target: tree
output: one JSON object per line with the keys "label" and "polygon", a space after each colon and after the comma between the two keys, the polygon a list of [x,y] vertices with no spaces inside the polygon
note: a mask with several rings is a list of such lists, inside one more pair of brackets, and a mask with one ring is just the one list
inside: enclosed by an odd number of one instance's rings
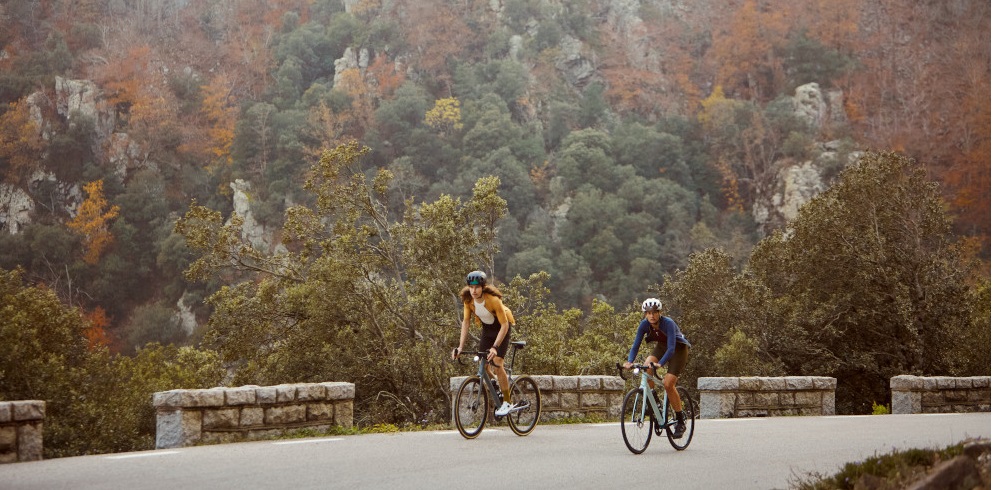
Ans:
{"label": "tree", "polygon": [[40,162],[38,155],[42,152],[44,145],[40,130],[30,116],[30,108],[28,103],[23,100],[8,105],[7,111],[0,115],[0,173],[7,182],[20,183],[26,181],[27,177],[39,166]]}
{"label": "tree", "polygon": [[121,209],[118,205],[110,206],[103,194],[103,183],[100,179],[89,183],[84,186],[87,197],[80,206],[74,219],[66,225],[84,239],[84,261],[90,264],[96,264],[105,249],[113,242],[113,236],[109,229],[109,221],[116,217]]}
{"label": "tree", "polygon": [[447,65],[453,59],[468,45],[473,34],[461,15],[456,11],[450,3],[437,0],[399,1],[396,8],[405,8],[405,24],[413,27],[406,30],[406,40],[417,57],[416,65],[428,79],[434,80],[439,84],[439,88],[448,88],[451,83],[452,75]]}
{"label": "tree", "polygon": [[612,149],[608,135],[604,132],[592,129],[586,129],[573,132],[564,140],[556,162],[557,174],[563,178],[570,189],[577,190],[584,184],[589,184],[601,190],[615,190],[619,184],[615,165],[610,156]]}
{"label": "tree", "polygon": [[[497,195],[499,182],[495,177],[478,180],[472,197],[466,202],[444,195],[434,202],[417,205],[408,200],[400,216],[392,214],[387,206],[391,174],[382,169],[370,180],[356,170],[369,150],[353,142],[326,151],[311,171],[304,187],[314,194],[314,205],[289,208],[282,235],[288,251],[274,255],[264,254],[243,244],[237,216],[224,226],[219,213],[194,205],[175,227],[199,256],[186,273],[192,279],[207,279],[222,273],[235,280],[208,299],[215,309],[209,321],[206,339],[235,370],[235,382],[272,383],[348,379],[357,383],[357,413],[364,413],[361,423],[409,423],[430,413],[445,413],[449,377],[453,369],[435,354],[458,340],[457,293],[461,284],[453,279],[455,272],[482,268],[493,270],[497,223],[506,213],[506,202]],[[372,360],[383,361],[375,371],[368,368]]]}
{"label": "tree", "polygon": [[0,270],[0,334],[4,339],[4,348],[0,350],[0,400],[38,399],[47,401],[44,429],[44,458],[152,449],[155,443],[155,412],[149,401],[153,392],[179,388],[208,388],[220,383],[225,373],[216,354],[191,348],[151,346],[139,351],[135,358],[112,356],[106,348],[89,342],[88,335],[97,325],[88,323],[77,309],[65,307],[50,289],[25,284],[22,271]]}
{"label": "tree", "polygon": [[386,53],[381,52],[376,55],[373,61],[367,69],[367,73],[376,81],[376,88],[377,94],[380,98],[385,99],[393,98],[395,91],[405,82],[405,75],[404,66],[400,62],[391,60]]}
{"label": "tree", "polygon": [[680,137],[658,131],[652,127],[637,123],[628,123],[622,125],[611,133],[613,158],[618,165],[630,165],[638,171],[640,177],[649,178],[665,177],[685,187],[692,187],[691,173],[685,160],[683,144]]}
{"label": "tree", "polygon": [[210,156],[209,165],[230,165],[232,161],[231,148],[235,135],[235,125],[239,115],[238,108],[234,105],[231,97],[234,84],[226,73],[221,73],[211,79],[210,83],[201,87],[203,98],[201,112],[210,126],[207,132],[207,148]]}
{"label": "tree", "polygon": [[962,353],[974,348],[959,342],[958,334],[973,322],[969,283],[976,266],[969,262],[950,233],[950,221],[937,184],[926,179],[925,169],[909,158],[893,153],[870,153],[842,173],[838,183],[802,208],[788,230],[772,235],[757,245],[748,269],[784,309],[783,319],[814,348],[794,352],[780,351],[777,355],[791,374],[826,374],[838,378],[839,408],[842,413],[868,412],[872,401],[885,401],[889,377],[900,374],[943,375],[953,372],[962,354],[951,355],[943,345]]}
{"label": "tree", "polygon": [[88,343],[84,333],[87,326],[79,312],[62,306],[55,294],[46,288],[29,286],[24,283],[23,270],[0,270],[0,309],[3,319],[0,323],[0,332],[5,340],[5,348],[0,350],[0,398],[7,400],[36,399],[49,399],[70,382],[65,375],[84,363],[87,356]]}
{"label": "tree", "polygon": [[746,0],[734,14],[728,16],[728,26],[715,32],[714,53],[719,66],[717,82],[738,97],[755,101],[767,101],[781,93],[784,82],[783,66],[776,53],[786,41],[791,20],[784,9],[765,0]]}
{"label": "tree", "polygon": [[460,102],[457,98],[450,97],[436,100],[434,107],[425,113],[425,124],[442,134],[447,135],[452,133],[461,131],[463,127],[461,120]]}

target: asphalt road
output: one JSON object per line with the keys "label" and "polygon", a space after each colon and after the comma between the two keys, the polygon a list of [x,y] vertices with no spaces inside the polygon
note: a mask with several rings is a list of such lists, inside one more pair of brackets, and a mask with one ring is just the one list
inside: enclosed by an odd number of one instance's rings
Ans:
{"label": "asphalt road", "polygon": [[959,414],[799,417],[699,420],[689,448],[682,452],[673,450],[665,438],[654,437],[645,453],[633,456],[625,447],[617,424],[539,425],[529,437],[517,437],[506,426],[487,428],[476,440],[464,440],[455,430],[282,440],[79,457],[0,465],[0,489],[264,489],[359,488],[399,489],[484,487],[514,489],[655,487],[689,489],[785,489],[795,479],[813,472],[832,475],[843,465],[897,449],[943,447],[973,437],[991,436],[991,413]]}

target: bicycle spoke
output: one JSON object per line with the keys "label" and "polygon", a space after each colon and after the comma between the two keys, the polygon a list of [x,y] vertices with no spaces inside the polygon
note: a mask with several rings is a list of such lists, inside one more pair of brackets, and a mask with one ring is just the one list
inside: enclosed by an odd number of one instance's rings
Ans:
{"label": "bicycle spoke", "polygon": [[513,432],[521,436],[527,435],[533,431],[539,419],[541,412],[541,395],[537,383],[531,378],[523,375],[514,381],[511,391],[511,399],[515,405],[512,411],[507,415],[509,426]]}
{"label": "bicycle spoke", "polygon": [[454,400],[453,415],[457,428],[463,437],[470,439],[477,437],[482,430],[488,414],[488,409],[486,389],[482,385],[479,377],[474,376],[466,379],[461,385]]}
{"label": "bicycle spoke", "polygon": [[653,433],[654,422],[652,416],[651,409],[645,401],[644,394],[640,388],[635,388],[626,395],[623,402],[621,414],[621,428],[624,441],[629,450],[636,454],[640,454],[647,448]]}
{"label": "bicycle spoke", "polygon": [[678,450],[683,450],[687,448],[691,441],[693,435],[697,410],[695,401],[690,397],[689,391],[680,386],[677,390],[682,402],[685,419],[685,430],[680,438],[675,437],[674,432],[676,428],[676,414],[668,404],[667,411],[669,423],[666,428],[667,437],[672,446]]}

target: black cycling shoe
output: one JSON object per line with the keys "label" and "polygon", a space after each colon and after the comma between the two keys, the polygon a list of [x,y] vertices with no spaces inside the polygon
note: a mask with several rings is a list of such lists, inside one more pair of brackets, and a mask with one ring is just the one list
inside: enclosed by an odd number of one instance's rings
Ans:
{"label": "black cycling shoe", "polygon": [[673,430],[673,434],[674,438],[678,439],[682,438],[686,430],[686,425],[684,421],[678,421],[675,426]]}

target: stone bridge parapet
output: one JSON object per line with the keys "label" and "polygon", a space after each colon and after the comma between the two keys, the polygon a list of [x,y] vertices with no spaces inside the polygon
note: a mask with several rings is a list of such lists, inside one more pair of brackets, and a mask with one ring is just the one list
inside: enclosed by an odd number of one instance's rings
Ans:
{"label": "stone bridge parapet", "polygon": [[156,448],[174,448],[206,443],[221,443],[278,437],[292,430],[308,428],[323,431],[334,425],[350,428],[353,424],[353,404],[355,396],[355,384],[343,382],[326,382],[265,386],[250,385],[242,387],[160,391],[153,395],[153,406],[156,411]]}
{"label": "stone bridge parapet", "polygon": [[705,418],[731,418],[799,415],[835,415],[835,399],[836,379],[829,377],[807,376],[788,376],[784,377],[703,377],[698,379],[698,388],[700,395],[700,417]]}
{"label": "stone bridge parapet", "polygon": [[891,377],[890,383],[892,402],[892,414],[937,413],[984,412],[991,412],[991,399],[990,376],[956,377],[926,377],[907,375]]}
{"label": "stone bridge parapet", "polygon": [[11,463],[42,460],[43,455],[43,424],[45,417],[46,402],[41,400],[23,400],[19,401],[0,401],[0,463]]}
{"label": "stone bridge parapet", "polygon": [[[587,418],[601,420],[613,420],[618,417],[625,389],[625,382],[619,376],[593,375],[567,376],[545,375],[529,375],[538,385],[542,402],[540,421]],[[450,390],[451,398],[456,398],[456,392],[467,376],[450,377]]]}

